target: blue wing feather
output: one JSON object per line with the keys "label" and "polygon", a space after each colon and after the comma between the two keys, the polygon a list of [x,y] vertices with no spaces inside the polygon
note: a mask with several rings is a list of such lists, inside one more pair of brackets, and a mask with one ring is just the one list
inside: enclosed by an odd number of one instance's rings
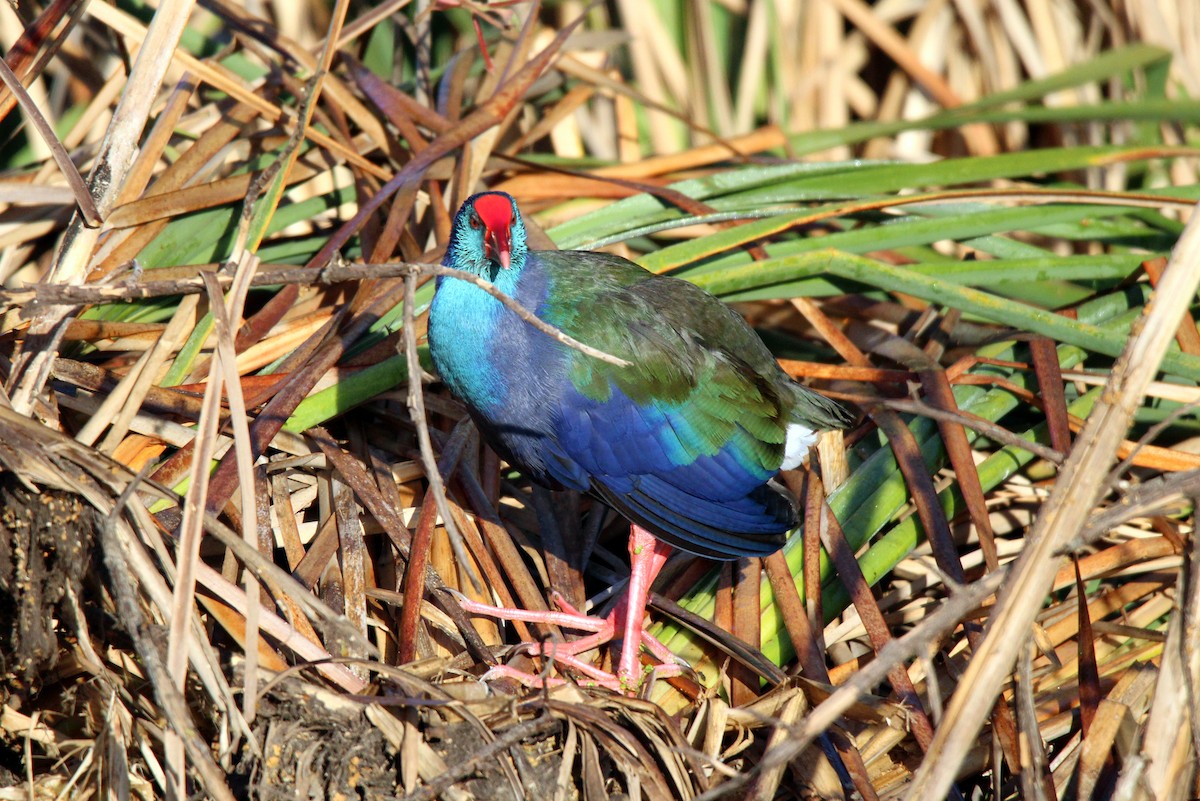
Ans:
{"label": "blue wing feather", "polygon": [[556,403],[560,413],[546,447],[555,452],[552,461],[572,475],[585,474],[593,491],[622,512],[678,548],[720,558],[769,553],[778,548],[785,532],[795,524],[795,511],[785,490],[765,483],[773,476],[738,450],[745,445],[736,435],[714,454],[696,454],[704,439],[692,431],[682,409],[667,409],[653,405],[640,405],[616,389],[605,401],[596,401],[570,389]]}

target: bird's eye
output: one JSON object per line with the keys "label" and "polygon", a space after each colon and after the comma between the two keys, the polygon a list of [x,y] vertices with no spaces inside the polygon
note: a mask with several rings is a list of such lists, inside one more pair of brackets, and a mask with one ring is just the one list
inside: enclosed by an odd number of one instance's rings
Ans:
{"label": "bird's eye", "polygon": [[470,226],[474,229],[479,229],[482,224],[480,220],[477,216],[471,216],[469,219]]}

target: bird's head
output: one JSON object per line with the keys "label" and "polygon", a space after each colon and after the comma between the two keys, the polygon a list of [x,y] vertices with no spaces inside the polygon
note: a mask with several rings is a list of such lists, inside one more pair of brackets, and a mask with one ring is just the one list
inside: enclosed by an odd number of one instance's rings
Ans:
{"label": "bird's head", "polygon": [[473,196],[464,202],[456,215],[444,265],[472,272],[490,280],[494,280],[500,270],[517,272],[523,267],[527,252],[526,232],[515,199],[503,192],[484,192]]}

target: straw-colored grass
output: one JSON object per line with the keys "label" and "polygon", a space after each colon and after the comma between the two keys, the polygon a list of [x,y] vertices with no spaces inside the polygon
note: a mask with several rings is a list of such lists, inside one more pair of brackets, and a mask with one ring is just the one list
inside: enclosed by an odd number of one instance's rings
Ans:
{"label": "straw-colored grass", "polygon": [[[0,98],[0,621],[0,752],[0,798],[602,798],[797,797],[1182,798],[1195,795],[1198,594],[1193,565],[1200,371],[1194,220],[1200,84],[1200,13],[1185,2],[670,0],[575,3],[121,2],[0,6],[0,38],[8,54]],[[788,480],[803,505],[805,524],[778,555],[726,565],[681,556],[669,564],[652,605],[652,632],[694,669],[634,699],[590,688],[571,671],[512,651],[512,643],[573,633],[467,617],[456,596],[545,610],[550,591],[602,612],[622,586],[626,525],[592,501],[536,488],[482,444],[459,404],[427,373],[423,320],[455,207],[481,186],[507,190],[522,203],[535,247],[608,248],[735,302],[794,376],[860,410],[859,423]],[[568,681],[544,692],[481,676],[498,662]]]}

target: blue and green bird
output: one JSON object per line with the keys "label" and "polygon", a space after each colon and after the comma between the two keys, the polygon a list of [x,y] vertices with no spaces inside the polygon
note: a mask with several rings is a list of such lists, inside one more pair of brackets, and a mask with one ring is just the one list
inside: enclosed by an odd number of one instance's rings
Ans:
{"label": "blue and green bird", "polygon": [[429,344],[434,365],[446,385],[463,402],[486,439],[498,453],[540,485],[576,490],[596,497],[663,542],[691,553],[717,559],[767,555],[778,549],[798,520],[793,498],[775,478],[781,469],[797,468],[822,430],[844,428],[850,418],[840,405],[792,381],[744,319],[717,298],[687,281],[653,274],[623,258],[598,252],[530,250],[517,203],[504,192],[485,192],[469,198],[457,212],[443,264],[482,277],[549,324],[580,341],[632,364],[622,367],[591,357],[534,328],[477,285],[451,277],[439,277],[429,319]]}

